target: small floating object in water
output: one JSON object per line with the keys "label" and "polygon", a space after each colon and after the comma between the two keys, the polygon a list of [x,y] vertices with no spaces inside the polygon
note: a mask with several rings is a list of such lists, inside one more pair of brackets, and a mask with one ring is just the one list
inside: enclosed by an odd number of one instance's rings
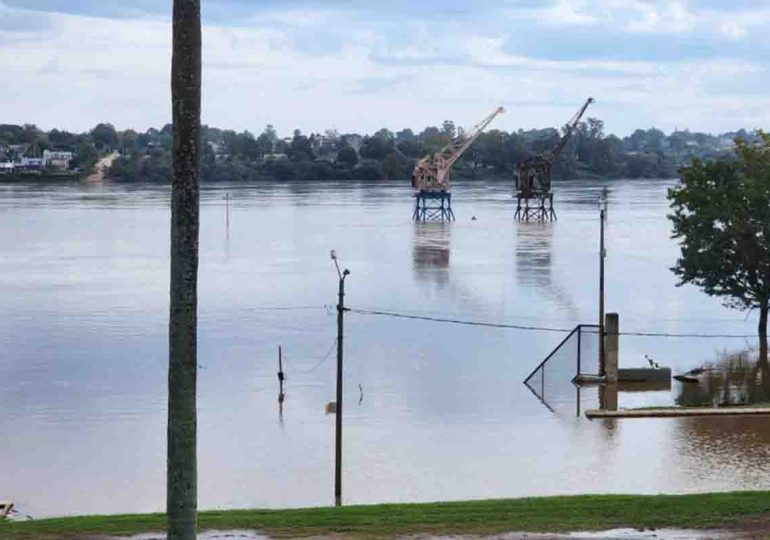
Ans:
{"label": "small floating object in water", "polygon": [[681,382],[688,383],[697,383],[700,381],[696,378],[691,376],[686,375],[677,375],[673,376],[674,379]]}
{"label": "small floating object in water", "polygon": [[473,215],[471,219],[472,221],[476,221],[477,219],[475,215]]}

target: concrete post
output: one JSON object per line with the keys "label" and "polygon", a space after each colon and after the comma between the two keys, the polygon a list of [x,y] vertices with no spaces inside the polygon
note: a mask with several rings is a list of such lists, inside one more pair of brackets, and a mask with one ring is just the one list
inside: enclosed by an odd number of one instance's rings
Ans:
{"label": "concrete post", "polygon": [[599,395],[600,409],[605,410],[618,410],[618,394],[619,392],[618,383],[606,383],[599,386]]}
{"label": "concrete post", "polygon": [[618,378],[619,348],[619,315],[616,313],[607,313],[605,317],[605,370],[606,382],[611,384],[617,382]]}

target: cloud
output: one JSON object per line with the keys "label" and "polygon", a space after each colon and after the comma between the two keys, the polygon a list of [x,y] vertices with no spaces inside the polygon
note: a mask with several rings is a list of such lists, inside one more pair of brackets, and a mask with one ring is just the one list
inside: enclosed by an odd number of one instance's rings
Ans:
{"label": "cloud", "polygon": [[[562,125],[589,94],[598,99],[590,113],[606,120],[607,130],[624,134],[639,126],[680,127],[716,131],[770,124],[770,104],[762,91],[770,82],[762,23],[770,21],[767,11],[749,3],[720,10],[720,3],[619,1],[490,2],[456,3],[451,9],[437,10],[440,2],[301,2],[208,0],[204,34],[204,121],[212,125],[258,132],[267,123],[275,124],[281,133],[338,127],[341,131],[372,131],[381,127],[418,129],[451,118],[459,125],[471,125],[499,103],[510,109],[495,125],[507,129]],[[35,122],[43,126],[85,130],[102,121],[141,130],[169,122],[170,2],[67,1],[0,0],[0,63],[14,84],[0,86],[0,117],[3,122]]]}

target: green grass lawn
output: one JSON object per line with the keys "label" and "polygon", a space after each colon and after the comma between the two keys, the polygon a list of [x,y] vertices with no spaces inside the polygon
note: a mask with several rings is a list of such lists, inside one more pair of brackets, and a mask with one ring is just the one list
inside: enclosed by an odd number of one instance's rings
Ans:
{"label": "green grass lawn", "polygon": [[[621,527],[669,527],[702,528],[737,526],[770,518],[770,492],[735,492],[675,496],[591,495],[419,504],[395,504],[279,510],[237,510],[200,512],[199,525],[201,529],[247,529],[258,530],[277,537],[291,537],[330,533],[345,533],[353,537],[387,537],[407,533],[445,533],[449,532],[489,534],[506,531],[550,532],[584,530],[600,530]],[[149,514],[58,518],[23,522],[0,522],[0,538],[6,540],[29,539],[69,539],[105,535],[124,535],[165,530],[164,514]]]}

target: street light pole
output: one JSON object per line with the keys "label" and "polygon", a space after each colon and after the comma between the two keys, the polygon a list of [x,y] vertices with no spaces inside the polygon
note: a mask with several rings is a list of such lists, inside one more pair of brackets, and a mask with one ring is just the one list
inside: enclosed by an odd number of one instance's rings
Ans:
{"label": "street light pole", "polygon": [[335,487],[334,491],[335,497],[335,506],[342,506],[342,423],[343,381],[343,334],[344,312],[346,309],[344,306],[344,293],[345,279],[351,272],[347,269],[340,273],[337,261],[336,253],[332,250],[331,257],[334,261],[339,278],[338,300],[337,311],[337,366],[336,389],[335,416]]}
{"label": "street light pole", "polygon": [[607,206],[606,187],[602,193],[599,203],[600,211],[600,246],[599,255],[600,259],[599,278],[599,326],[600,330],[599,347],[599,359],[600,375],[605,376],[605,308],[604,275],[605,271],[604,267],[606,254],[604,238]]}

